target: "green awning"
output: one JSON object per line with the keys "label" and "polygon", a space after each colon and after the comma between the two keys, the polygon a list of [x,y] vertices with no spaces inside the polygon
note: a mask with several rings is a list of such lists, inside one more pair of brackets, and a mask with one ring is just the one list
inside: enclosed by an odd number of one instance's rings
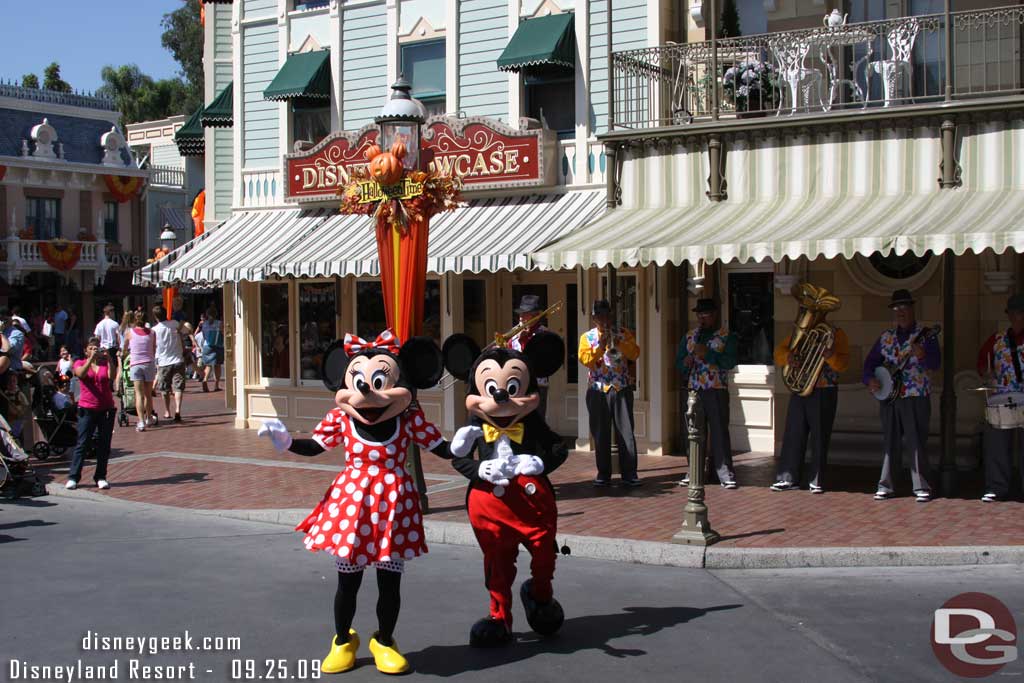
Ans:
{"label": "green awning", "polygon": [[229,127],[233,126],[233,81],[226,86],[208,106],[203,109],[200,118],[201,125],[204,127]]}
{"label": "green awning", "polygon": [[331,72],[328,49],[319,51],[291,54],[264,92],[264,99],[278,101],[299,98],[331,99]]}
{"label": "green awning", "polygon": [[561,13],[527,20],[521,23],[497,61],[498,69],[505,71],[518,71],[528,66],[554,65],[575,68],[575,46],[574,13]]}
{"label": "green awning", "polygon": [[182,156],[201,156],[205,154],[205,134],[199,119],[204,109],[200,107],[186,120],[184,124],[174,135],[174,142],[178,146],[179,152]]}

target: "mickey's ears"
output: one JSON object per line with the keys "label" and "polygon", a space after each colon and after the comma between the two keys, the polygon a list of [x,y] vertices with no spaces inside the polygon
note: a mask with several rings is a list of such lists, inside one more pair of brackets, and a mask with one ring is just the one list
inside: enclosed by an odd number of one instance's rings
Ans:
{"label": "mickey's ears", "polygon": [[335,392],[344,386],[344,374],[348,365],[349,357],[345,349],[343,340],[335,340],[328,348],[323,357],[321,371],[323,381],[328,390]]}
{"label": "mickey's ears", "polygon": [[548,331],[541,331],[533,336],[524,349],[525,355],[529,358],[532,371],[536,377],[543,378],[555,374],[563,365],[566,352],[565,342],[558,334]]}
{"label": "mickey's ears", "polygon": [[441,352],[432,338],[421,336],[409,338],[401,347],[399,353],[399,357],[403,378],[412,386],[418,389],[425,389],[435,386],[441,378],[444,369]]}
{"label": "mickey's ears", "polygon": [[451,375],[462,381],[467,381],[472,365],[480,354],[480,348],[472,338],[467,335],[459,333],[448,337],[443,344],[442,351],[445,367]]}

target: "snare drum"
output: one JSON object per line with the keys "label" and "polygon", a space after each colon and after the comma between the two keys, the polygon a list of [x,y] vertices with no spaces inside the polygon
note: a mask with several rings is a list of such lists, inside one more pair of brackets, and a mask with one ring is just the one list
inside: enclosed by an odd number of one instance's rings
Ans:
{"label": "snare drum", "polygon": [[986,397],[985,417],[989,425],[996,429],[1014,429],[1024,427],[1024,393],[1013,392],[1000,394],[991,394]]}

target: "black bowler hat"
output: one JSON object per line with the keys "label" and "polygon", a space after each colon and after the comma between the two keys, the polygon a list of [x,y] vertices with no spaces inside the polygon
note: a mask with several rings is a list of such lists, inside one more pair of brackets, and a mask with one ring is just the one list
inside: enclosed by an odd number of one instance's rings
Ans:
{"label": "black bowler hat", "polygon": [[592,315],[611,314],[611,307],[609,301],[605,299],[594,300],[592,311]]}
{"label": "black bowler hat", "polygon": [[717,311],[718,307],[712,298],[702,298],[697,300],[696,306],[691,310],[696,313],[703,313]]}
{"label": "black bowler hat", "polygon": [[1006,307],[1006,313],[1015,312],[1024,312],[1024,294],[1018,293],[1009,297]]}
{"label": "black bowler hat", "polygon": [[889,306],[890,309],[903,305],[913,305],[915,301],[908,289],[900,289],[893,292]]}
{"label": "black bowler hat", "polygon": [[516,308],[514,312],[518,314],[534,312],[541,310],[540,303],[540,297],[537,295],[523,295],[520,300],[519,304]]}

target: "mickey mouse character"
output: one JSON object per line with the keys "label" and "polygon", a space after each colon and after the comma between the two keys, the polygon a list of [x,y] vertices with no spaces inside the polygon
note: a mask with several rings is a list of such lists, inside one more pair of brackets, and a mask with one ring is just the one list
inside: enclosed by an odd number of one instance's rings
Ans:
{"label": "mickey mouse character", "polygon": [[377,608],[379,627],[369,644],[378,670],[392,675],[410,669],[392,636],[400,610],[400,581],[405,561],[427,552],[418,495],[412,478],[403,465],[411,441],[445,459],[452,457],[439,430],[427,420],[414,398],[414,390],[436,385],[443,371],[442,354],[431,338],[413,337],[403,344],[388,330],[371,343],[350,334],[327,349],[323,365],[324,383],[336,393],[336,405],[315,428],[312,439],[293,439],[279,420],[266,420],[257,434],[269,436],[277,449],[312,457],[340,445],[345,447],[346,463],[314,510],[295,529],[306,533],[304,542],[307,549],[334,555],[339,576],[334,605],[336,636],[320,670],[326,673],[340,673],[354,668],[360,639],[351,627],[364,568],[375,566],[379,593]]}
{"label": "mickey mouse character", "polygon": [[542,635],[553,635],[563,624],[564,612],[553,595],[552,580],[555,567],[557,510],[553,488],[547,476],[567,459],[568,452],[560,437],[551,430],[537,410],[540,401],[537,379],[550,376],[560,368],[566,351],[563,340],[552,332],[541,332],[533,336],[521,352],[503,347],[490,348],[480,354],[474,342],[463,334],[450,337],[444,344],[445,365],[452,375],[468,382],[467,409],[472,416],[471,424],[458,430],[451,444],[454,467],[470,480],[467,501],[468,516],[484,556],[485,583],[491,598],[489,615],[472,625],[469,644],[480,648],[506,644],[512,640],[512,590],[519,544],[525,546],[531,555],[531,578],[521,586],[520,594],[531,629]]}

